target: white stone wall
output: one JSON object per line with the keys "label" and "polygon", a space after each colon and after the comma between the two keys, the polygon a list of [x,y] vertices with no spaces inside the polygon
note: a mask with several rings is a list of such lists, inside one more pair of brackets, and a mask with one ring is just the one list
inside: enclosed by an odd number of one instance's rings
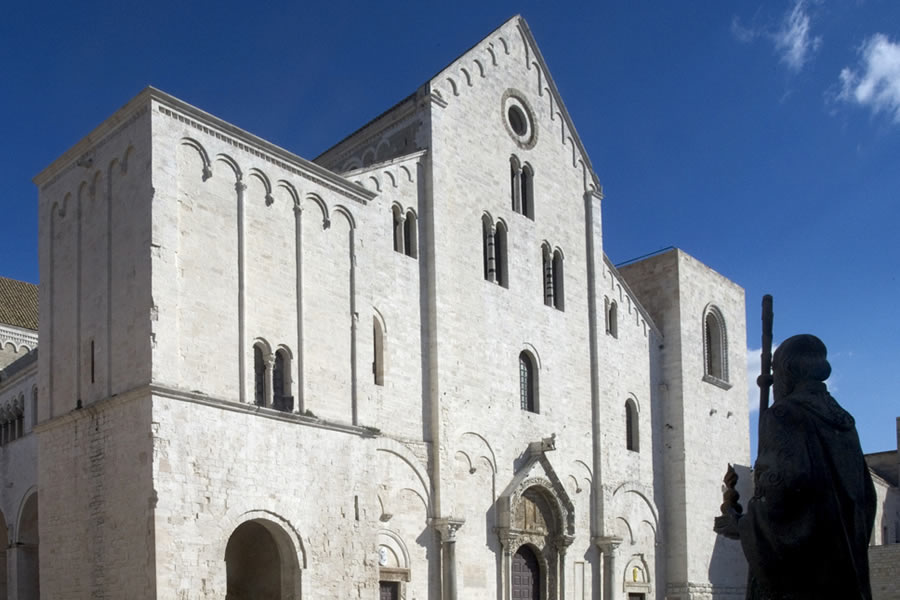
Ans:
{"label": "white stone wall", "polygon": [[85,405],[149,382],[151,337],[150,250],[150,217],[153,192],[149,177],[151,150],[146,105],[141,96],[120,112],[126,120],[112,119],[104,123],[35,179],[39,187],[39,264],[41,273],[40,306],[39,421],[68,413],[80,403]]}
{"label": "white stone wall", "polygon": [[[426,513],[430,498],[421,448],[367,435],[362,431],[341,431],[300,424],[288,417],[269,418],[217,405],[156,396],[153,401],[154,479],[159,500],[155,510],[157,585],[160,596],[189,599],[222,598],[225,594],[225,552],[230,535],[243,522],[254,519],[272,522],[289,536],[294,554],[284,560],[295,560],[300,566],[303,598],[322,599],[359,597],[376,598],[378,587],[378,546],[385,532],[391,532],[407,553],[410,578],[406,598],[428,598],[429,565],[425,559],[435,548]],[[192,436],[184,436],[185,423],[191,423]]]}
{"label": "white stone wall", "polygon": [[154,510],[157,500],[152,473],[154,451],[149,397],[137,391],[104,400],[40,426],[38,436],[40,467],[39,477],[41,596],[47,598],[71,599],[93,597],[145,599],[171,596],[157,594],[154,578],[156,564],[155,551]]}
{"label": "white stone wall", "polygon": [[[623,275],[663,332],[665,341],[662,368],[666,409],[663,430],[665,449],[662,469],[665,480],[667,537],[671,549],[666,563],[670,595],[682,598],[740,597],[746,566],[738,543],[710,534],[713,518],[719,514],[723,477],[729,463],[733,463],[741,478],[739,487],[744,503],[749,497],[749,439],[745,365],[746,343],[744,295],[741,288],[679,250],[673,250],[622,268]],[[727,333],[728,389],[704,380],[703,311],[711,304],[719,308],[725,321]]]}
{"label": "white stone wall", "polygon": [[[560,532],[572,536],[560,574],[567,598],[596,598],[604,581],[617,598],[633,590],[659,599],[683,588],[687,598],[735,596],[744,576],[733,546],[723,546],[711,532],[726,463],[750,464],[743,362],[745,342],[743,290],[678,250],[618,272],[603,258],[600,194],[586,156],[524,24],[514,18],[389,113],[322,157],[323,162],[345,171],[343,178],[159,92],[147,90],[38,178],[41,194],[41,421],[39,432],[43,585],[50,597],[222,598],[226,589],[225,554],[233,531],[249,520],[269,527],[286,556],[287,585],[304,598],[376,598],[379,577],[401,577],[406,598],[437,598],[449,579],[450,546],[438,523],[462,523],[455,537],[457,597],[494,600],[504,584],[498,506],[525,480],[539,482],[573,515]],[[289,384],[293,414],[255,405],[254,344],[290,355]],[[703,382],[702,312],[714,301],[728,323],[729,390]],[[508,287],[484,280],[482,217],[508,228]],[[564,311],[544,304],[541,245],[559,249],[564,257]],[[534,171],[534,219],[513,211],[509,184],[512,155]],[[521,410],[518,356],[525,350],[537,359],[538,411]],[[511,130],[504,103],[511,93],[529,110],[537,141],[523,144]],[[394,250],[393,206],[418,221],[415,257]],[[372,371],[375,321],[384,332],[384,381],[377,384]],[[625,402],[636,406],[637,450],[626,447]],[[606,327],[605,306],[617,303],[616,335]],[[540,462],[530,462],[535,445],[544,449]]]}

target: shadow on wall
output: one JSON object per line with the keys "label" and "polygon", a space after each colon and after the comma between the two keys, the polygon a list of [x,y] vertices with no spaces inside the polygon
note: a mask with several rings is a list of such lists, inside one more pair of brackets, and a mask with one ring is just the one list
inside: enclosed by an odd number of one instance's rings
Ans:
{"label": "shadow on wall", "polygon": [[[709,521],[710,535],[714,535],[716,539],[710,561],[708,574],[710,583],[714,585],[731,586],[741,586],[746,584],[747,578],[747,563],[739,540],[731,540],[712,532],[713,519],[717,515],[711,515]],[[733,465],[738,478],[736,488],[740,495],[738,500],[742,507],[746,508],[747,503],[752,496],[752,472],[749,466],[741,465]]]}

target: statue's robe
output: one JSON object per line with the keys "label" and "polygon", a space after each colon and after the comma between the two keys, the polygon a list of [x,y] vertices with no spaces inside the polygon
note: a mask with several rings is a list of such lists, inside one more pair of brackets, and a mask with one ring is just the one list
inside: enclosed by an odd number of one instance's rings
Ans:
{"label": "statue's robe", "polygon": [[863,456],[854,420],[828,393],[824,383],[805,382],[761,415],[758,459],[756,463],[754,497],[749,501],[746,514],[739,522],[740,539],[750,567],[750,578],[747,597],[753,600],[860,600],[871,600],[867,550],[876,510],[875,489]]}

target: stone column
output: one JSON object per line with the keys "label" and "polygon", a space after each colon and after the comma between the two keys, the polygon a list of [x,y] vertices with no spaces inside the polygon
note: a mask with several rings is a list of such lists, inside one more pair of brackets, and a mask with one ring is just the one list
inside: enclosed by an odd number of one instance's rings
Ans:
{"label": "stone column", "polygon": [[558,580],[558,600],[565,600],[566,594],[566,569],[565,558],[567,549],[574,541],[574,536],[566,535],[560,535],[555,541],[555,545],[557,553],[558,571],[557,582]]}
{"label": "stone column", "polygon": [[296,297],[297,343],[295,358],[296,379],[294,411],[302,414],[305,410],[303,389],[304,385],[303,370],[304,361],[303,340],[303,328],[302,275],[303,271],[302,250],[302,207],[296,204],[294,208],[295,224],[295,267],[296,279],[295,283]]}
{"label": "stone column", "polygon": [[238,338],[239,388],[239,398],[242,403],[246,402],[247,375],[246,370],[246,355],[248,350],[245,345],[246,337],[245,308],[245,255],[244,222],[244,192],[247,186],[242,181],[241,176],[237,175],[235,186],[237,201],[238,270]]}
{"label": "stone column", "polygon": [[603,574],[603,600],[618,600],[620,599],[616,562],[617,547],[622,543],[622,538],[611,536],[595,537],[593,541],[602,554]]}
{"label": "stone column", "polygon": [[273,407],[274,389],[274,381],[273,381],[275,357],[274,353],[269,353],[264,356],[265,366],[264,385],[263,406],[268,407]]}
{"label": "stone column", "polygon": [[513,180],[513,209],[515,213],[523,214],[523,207],[522,188],[521,184],[522,180],[522,167],[517,165],[515,168],[515,174]]}
{"label": "stone column", "polygon": [[7,561],[5,566],[7,574],[7,596],[5,600],[18,600],[18,567],[19,559],[21,552],[20,547],[13,543],[6,550]]}
{"label": "stone column", "polygon": [[442,559],[442,600],[457,600],[457,577],[455,553],[456,532],[461,528],[465,520],[450,517],[435,520],[435,527],[441,539]]}
{"label": "stone column", "polygon": [[500,566],[501,570],[501,598],[505,599],[510,598],[511,590],[511,563],[513,551],[517,545],[517,541],[512,537],[508,529],[496,530],[497,531],[501,546]]}

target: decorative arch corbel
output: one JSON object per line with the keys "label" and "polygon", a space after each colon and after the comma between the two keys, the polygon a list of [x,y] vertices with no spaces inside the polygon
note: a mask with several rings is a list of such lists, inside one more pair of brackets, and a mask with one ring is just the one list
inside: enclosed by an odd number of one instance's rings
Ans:
{"label": "decorative arch corbel", "polygon": [[[201,176],[203,181],[205,181],[212,177],[211,162],[208,154],[204,146],[198,141],[190,137],[183,137],[181,140],[181,144],[192,148],[197,151],[201,158],[202,164],[203,166]],[[127,161],[129,154],[127,150],[123,162],[123,173],[127,168]]]}
{"label": "decorative arch corbel", "polygon": [[267,206],[271,206],[275,200],[272,196],[272,187],[268,177],[260,170],[254,167],[249,169],[248,174],[251,177],[255,177],[263,184],[265,191],[264,199]]}

